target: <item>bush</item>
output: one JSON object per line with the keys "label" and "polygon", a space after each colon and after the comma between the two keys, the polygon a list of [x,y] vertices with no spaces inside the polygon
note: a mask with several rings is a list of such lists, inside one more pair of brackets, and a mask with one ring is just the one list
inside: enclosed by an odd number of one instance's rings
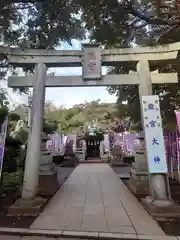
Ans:
{"label": "bush", "polygon": [[17,162],[16,160],[17,158],[20,154],[21,153],[20,148],[21,144],[22,144],[20,140],[13,139],[13,138],[9,136],[6,138],[5,147],[4,160],[3,171],[10,173],[18,171],[17,170]]}
{"label": "bush", "polygon": [[4,188],[11,187],[15,187],[19,188],[22,184],[23,180],[23,172],[21,171],[17,171],[12,173],[4,172],[3,175],[3,186]]}
{"label": "bush", "polygon": [[19,121],[20,119],[20,115],[16,113],[13,113],[13,112],[9,114],[9,119],[8,117],[9,121]]}
{"label": "bush", "polygon": [[44,119],[43,124],[43,132],[47,134],[51,134],[55,132],[57,130],[58,126],[58,122],[56,121],[51,121]]}
{"label": "bush", "polygon": [[1,107],[0,110],[0,126],[4,121],[5,119],[8,115],[9,111],[7,107],[5,106],[3,107]]}

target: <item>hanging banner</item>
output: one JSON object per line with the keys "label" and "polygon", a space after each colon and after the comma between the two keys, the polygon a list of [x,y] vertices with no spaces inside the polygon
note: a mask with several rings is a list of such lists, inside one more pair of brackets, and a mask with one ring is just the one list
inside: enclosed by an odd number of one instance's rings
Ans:
{"label": "hanging banner", "polygon": [[67,141],[71,142],[71,143],[73,147],[73,151],[75,152],[76,151],[76,147],[77,135],[73,134],[68,134],[67,137]]}
{"label": "hanging banner", "polygon": [[100,45],[96,44],[84,44],[82,45],[83,51],[83,56],[82,67],[82,71],[83,79],[86,80],[96,80],[101,79],[101,49]]}
{"label": "hanging banner", "polygon": [[142,99],[143,118],[144,124],[145,136],[146,142],[147,152],[149,171],[151,174],[158,173],[168,173],[167,164],[165,150],[164,140],[163,133],[159,101],[159,97],[155,95],[151,96],[143,96]]}
{"label": "hanging banner", "polygon": [[7,125],[8,121],[7,118],[1,126],[0,139],[0,180],[1,178],[2,171],[3,165],[4,154],[5,146],[5,139],[6,139]]}
{"label": "hanging banner", "polygon": [[[176,167],[178,170],[178,178],[180,182],[180,173],[179,175],[180,171],[180,136],[179,138],[180,134],[180,111],[175,111],[176,118],[177,124],[177,130],[178,128],[177,137],[177,142],[176,140],[177,148],[177,164],[176,162],[177,167]],[[174,169],[174,164],[173,167]]]}
{"label": "hanging banner", "polygon": [[180,134],[180,111],[175,111],[176,118],[178,130]]}

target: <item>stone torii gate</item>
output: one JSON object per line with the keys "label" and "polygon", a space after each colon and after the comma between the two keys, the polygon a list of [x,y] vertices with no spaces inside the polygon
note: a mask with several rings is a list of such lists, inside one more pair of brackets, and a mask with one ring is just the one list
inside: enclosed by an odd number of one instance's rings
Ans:
{"label": "stone torii gate", "polygon": [[[68,87],[101,86],[124,85],[122,84],[138,85],[140,98],[141,100],[142,96],[152,95],[152,84],[176,83],[178,82],[177,73],[166,73],[150,72],[149,62],[164,60],[172,61],[177,58],[178,51],[180,48],[180,43],[173,44],[155,47],[127,48],[128,49],[112,49],[102,50],[99,45],[92,45],[84,44],[82,50],[69,51],[55,50],[27,50],[29,49],[22,50],[14,48],[0,49],[1,53],[5,54],[8,58],[9,63],[16,67],[32,66],[35,67],[34,75],[18,76],[10,76],[8,79],[8,83],[9,87],[33,87],[32,122],[29,135],[24,180],[21,202],[29,202],[35,199],[37,195],[39,168],[40,147],[44,109],[45,87]],[[136,72],[132,72],[128,74],[124,74],[108,75],[102,76],[101,71],[101,66],[112,66],[118,62],[136,62],[137,64]],[[83,74],[82,76],[47,76],[47,67],[78,67],[82,66]],[[164,189],[166,188],[165,179],[163,174],[155,174],[151,183],[152,189],[157,189],[157,184],[163,192],[166,192],[162,199],[162,194],[156,195],[156,200],[165,200],[169,201],[169,195]]]}

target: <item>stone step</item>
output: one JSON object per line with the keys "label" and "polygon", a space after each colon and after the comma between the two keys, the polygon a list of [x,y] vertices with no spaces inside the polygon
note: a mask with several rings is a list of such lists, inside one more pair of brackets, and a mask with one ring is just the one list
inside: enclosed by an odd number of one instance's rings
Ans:
{"label": "stone step", "polygon": [[82,239],[83,240],[94,239],[115,240],[113,239],[128,240],[133,240],[137,239],[146,240],[166,240],[179,239],[178,237],[174,236],[175,237],[169,236],[160,236],[140,235],[134,234],[116,233],[94,232],[88,232],[68,231],[54,230],[32,229],[20,229],[4,228],[0,228],[0,239],[7,240],[36,240],[34,239],[49,240],[78,240]]}
{"label": "stone step", "polygon": [[117,174],[120,179],[124,179],[129,180],[130,177],[130,173],[120,173],[122,174]]}
{"label": "stone step", "polygon": [[84,164],[90,163],[88,164],[94,163],[92,164],[97,163],[104,163],[104,161],[100,159],[95,160],[97,159],[94,160],[94,159],[91,160],[90,158],[89,160],[85,160],[80,163],[86,163]]}

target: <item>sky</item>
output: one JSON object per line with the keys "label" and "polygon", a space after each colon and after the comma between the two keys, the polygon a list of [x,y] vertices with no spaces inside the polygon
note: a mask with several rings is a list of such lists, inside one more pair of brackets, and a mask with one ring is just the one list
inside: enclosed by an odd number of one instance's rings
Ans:
{"label": "sky", "polygon": [[[115,95],[109,95],[106,89],[106,87],[78,87],[74,88],[70,87],[66,87],[62,88],[46,88],[46,100],[44,101],[50,101],[56,105],[57,106],[63,106],[67,108],[69,108],[76,104],[78,104],[82,103],[86,101],[88,102],[99,99],[103,102],[116,102],[116,98]],[[54,72],[57,76],[64,75],[81,75],[81,68],[70,68],[64,67],[66,68],[52,68],[47,72]],[[13,92],[13,90],[8,88],[8,91],[11,103],[11,106],[15,106],[19,104],[27,104],[28,95],[21,95],[21,96]],[[59,48],[57,49],[66,50],[77,50],[81,49],[81,42],[77,41],[78,40],[73,40],[72,42],[72,46],[68,45],[68,43],[63,42]],[[3,87],[7,88],[7,85],[5,81],[1,81],[0,86]],[[105,74],[106,70],[104,67],[101,71]]]}

